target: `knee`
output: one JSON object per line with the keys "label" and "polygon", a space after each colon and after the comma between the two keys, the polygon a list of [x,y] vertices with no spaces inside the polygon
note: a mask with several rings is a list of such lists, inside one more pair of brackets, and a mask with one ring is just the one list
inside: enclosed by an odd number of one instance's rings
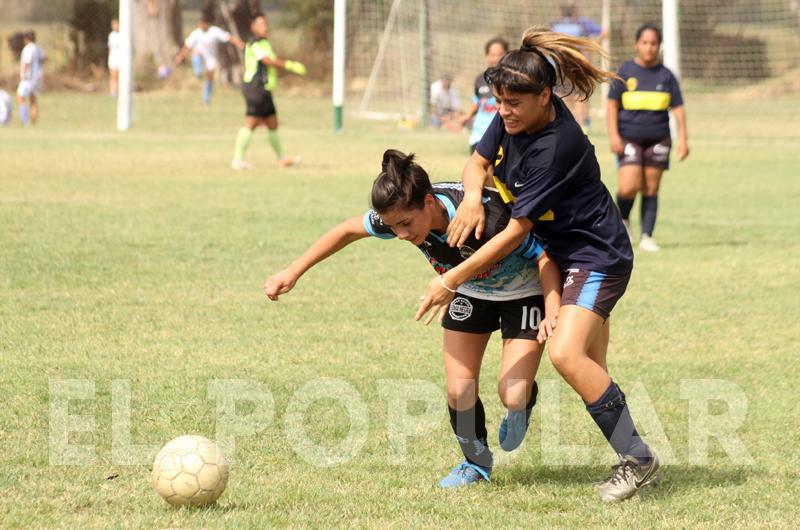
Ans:
{"label": "knee", "polygon": [[617,194],[621,197],[629,200],[635,198],[640,189],[639,185],[620,182],[619,181]]}
{"label": "knee", "polygon": [[562,377],[568,377],[577,371],[577,364],[574,354],[562,344],[554,341],[548,346],[548,354],[552,364]]}
{"label": "knee", "polygon": [[530,382],[524,380],[508,381],[502,378],[498,384],[498,393],[501,401],[506,408],[510,410],[521,410],[526,408],[529,398],[528,393],[531,386]]}
{"label": "knee", "polygon": [[449,406],[458,410],[462,410],[466,408],[470,408],[477,398],[477,386],[476,382],[471,380],[460,379],[455,381],[448,381],[447,390],[447,397]]}

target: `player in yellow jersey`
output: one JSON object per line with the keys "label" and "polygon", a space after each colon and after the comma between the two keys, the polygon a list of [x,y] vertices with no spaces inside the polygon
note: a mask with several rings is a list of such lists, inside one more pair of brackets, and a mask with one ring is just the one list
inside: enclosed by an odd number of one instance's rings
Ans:
{"label": "player in yellow jersey", "polygon": [[306,67],[300,62],[278,58],[267,38],[269,29],[268,21],[264,13],[256,13],[251,23],[252,38],[247,42],[244,52],[243,94],[247,105],[245,125],[238,131],[232,168],[237,170],[251,169],[252,165],[245,160],[245,154],[250,143],[255,129],[260,126],[267,127],[270,144],[275,152],[280,167],[288,167],[298,162],[300,157],[285,156],[280,140],[276,110],[273,100],[272,93],[277,83],[277,72],[279,68],[301,76],[306,75]]}

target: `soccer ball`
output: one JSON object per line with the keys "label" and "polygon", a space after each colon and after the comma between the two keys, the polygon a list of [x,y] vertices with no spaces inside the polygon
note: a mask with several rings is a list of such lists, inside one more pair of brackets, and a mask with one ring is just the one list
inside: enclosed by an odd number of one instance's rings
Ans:
{"label": "soccer ball", "polygon": [[171,68],[165,64],[163,64],[158,67],[158,78],[161,80],[166,80],[171,74]]}
{"label": "soccer ball", "polygon": [[229,466],[220,448],[209,439],[195,435],[185,435],[173,439],[161,449],[155,459],[152,472],[152,479],[155,490],[168,503],[174,506],[202,506],[212,504],[221,496],[227,484],[229,473]]}

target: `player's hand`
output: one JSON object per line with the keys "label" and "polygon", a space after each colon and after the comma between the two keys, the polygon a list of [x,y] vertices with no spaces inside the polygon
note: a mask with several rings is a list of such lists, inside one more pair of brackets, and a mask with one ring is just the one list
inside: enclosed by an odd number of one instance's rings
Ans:
{"label": "player's hand", "polygon": [[298,61],[290,60],[286,60],[284,63],[284,69],[290,72],[301,76],[305,76],[307,72],[306,66],[302,63]]}
{"label": "player's hand", "polygon": [[264,288],[264,292],[269,299],[273,301],[278,301],[278,297],[289,292],[294,286],[297,280],[297,277],[286,270],[284,270],[271,276],[265,283]]}
{"label": "player's hand", "polygon": [[683,161],[685,159],[689,156],[689,149],[688,144],[684,142],[680,142],[679,145],[678,149],[679,161]]}
{"label": "player's hand", "polygon": [[438,321],[441,322],[448,307],[455,294],[444,288],[438,276],[430,281],[426,292],[414,319],[418,321],[424,317],[426,313],[431,312],[425,321],[425,325],[429,325],[438,315]]}
{"label": "player's hand", "polygon": [[454,217],[451,221],[447,229],[448,243],[451,247],[462,247],[474,230],[476,239],[480,239],[483,233],[485,221],[485,214],[481,197],[476,201],[463,200],[457,209]]}
{"label": "player's hand", "polygon": [[624,154],[624,143],[622,139],[619,135],[615,135],[610,138],[610,148],[611,152],[620,155]]}
{"label": "player's hand", "polygon": [[552,316],[546,315],[544,319],[540,322],[538,331],[537,340],[539,344],[544,344],[548,338],[552,336],[557,325],[558,314]]}

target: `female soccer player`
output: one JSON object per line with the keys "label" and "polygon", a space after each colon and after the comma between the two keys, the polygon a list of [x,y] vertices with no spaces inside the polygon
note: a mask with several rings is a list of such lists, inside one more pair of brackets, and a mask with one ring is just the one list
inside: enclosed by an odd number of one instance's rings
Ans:
{"label": "female soccer player", "polygon": [[[469,139],[470,153],[474,152],[478,143],[497,112],[496,102],[490,86],[485,80],[482,72],[475,80],[473,102],[464,119],[464,124],[474,117]],[[489,40],[485,45],[485,52],[487,67],[494,67],[509,49],[509,43],[500,37],[496,37]]]}
{"label": "female soccer player", "polygon": [[[632,270],[633,258],[630,242],[609,192],[602,183],[595,150],[560,98],[553,96],[553,89],[562,77],[587,98],[598,83],[614,78],[614,74],[592,66],[583,51],[603,52],[597,44],[585,39],[567,36],[539,28],[530,28],[523,36],[521,49],[508,52],[495,67],[485,72],[498,102],[498,114],[463,170],[464,198],[448,230],[448,242],[459,247],[468,237],[484,238],[485,225],[480,196],[489,167],[494,168],[493,179],[511,210],[511,218],[506,228],[482,245],[470,258],[442,275],[443,284],[453,288],[510,253],[532,230],[548,244],[548,253],[565,274],[557,327],[550,341],[549,356],[555,368],[585,402],[587,410],[621,459],[611,476],[599,487],[602,500],[619,500],[633,496],[640,487],[653,479],[659,460],[638,435],[627,408],[624,394],[608,375],[606,364],[610,312],[625,290]],[[431,283],[417,314],[418,320],[431,310],[428,322],[451,302],[452,294],[437,281]]]}
{"label": "female soccer player", "polygon": [[21,123],[26,126],[37,122],[39,115],[38,94],[42,88],[44,76],[43,71],[43,66],[46,61],[46,56],[36,41],[36,34],[32,30],[24,34],[25,45],[21,52],[20,61],[20,80],[17,90],[17,101],[19,108]]}
{"label": "female soccer player", "polygon": [[181,49],[175,57],[175,64],[180,65],[191,50],[193,55],[192,59],[195,75],[199,78],[204,69],[206,78],[204,83],[203,100],[204,104],[210,105],[215,73],[218,67],[217,50],[220,43],[231,43],[241,50],[244,50],[244,43],[229,33],[214,25],[208,20],[204,18],[198,22],[198,27],[190,33]]}
{"label": "female soccer player", "polygon": [[[484,408],[478,394],[478,382],[482,358],[492,331],[502,329],[503,354],[498,387],[500,398],[508,410],[501,423],[499,437],[501,447],[509,451],[519,446],[525,435],[538,390],[535,380],[545,339],[553,332],[552,317],[559,308],[560,271],[544,252],[536,238],[529,233],[506,258],[467,279],[457,290],[442,283],[443,288],[456,295],[442,321],[444,329],[444,356],[449,413],[452,427],[466,459],[439,483],[444,488],[462,486],[489,479],[493,463],[492,451],[488,448]],[[431,183],[425,170],[414,162],[414,156],[388,149],[384,154],[381,173],[373,184],[371,200],[373,208],[366,215],[352,218],[331,229],[286,269],[270,277],[265,284],[265,292],[272,301],[288,292],[308,269],[353,242],[371,235],[383,239],[400,238],[417,246],[439,275],[455,266],[484,242],[470,237],[457,250],[446,243],[446,229],[464,195],[460,183]],[[510,217],[497,190],[486,189],[482,194],[481,205],[487,220],[486,238],[503,229]]]}
{"label": "female soccer player", "polygon": [[636,33],[636,57],[622,64],[617,72],[621,79],[612,84],[608,97],[608,126],[612,152],[617,154],[619,169],[617,203],[626,227],[630,231],[629,218],[637,193],[642,192],[641,209],[641,230],[640,249],[652,252],[658,251],[659,247],[653,238],[658,206],[658,192],[663,171],[668,169],[671,144],[668,110],[672,110],[679,129],[678,157],[681,162],[689,155],[688,136],[682,96],[678,80],[660,61],[661,30],[654,25],[642,25]]}
{"label": "female soccer player", "polygon": [[107,42],[108,50],[108,60],[107,62],[109,70],[109,91],[112,98],[116,98],[118,94],[118,85],[120,61],[120,50],[121,44],[119,30],[119,22],[116,18],[111,20],[111,31],[108,36]]}
{"label": "female soccer player", "polygon": [[244,55],[243,92],[247,106],[245,124],[239,131],[236,139],[235,152],[231,167],[236,170],[251,169],[252,165],[245,160],[245,154],[252,139],[254,129],[262,125],[267,128],[269,141],[278,159],[279,167],[288,167],[298,162],[300,158],[284,155],[278,130],[278,121],[272,95],[277,83],[277,69],[281,68],[289,72],[302,76],[306,74],[306,67],[298,61],[279,59],[267,39],[269,28],[268,21],[264,13],[257,13],[250,24],[253,37],[246,45]]}

